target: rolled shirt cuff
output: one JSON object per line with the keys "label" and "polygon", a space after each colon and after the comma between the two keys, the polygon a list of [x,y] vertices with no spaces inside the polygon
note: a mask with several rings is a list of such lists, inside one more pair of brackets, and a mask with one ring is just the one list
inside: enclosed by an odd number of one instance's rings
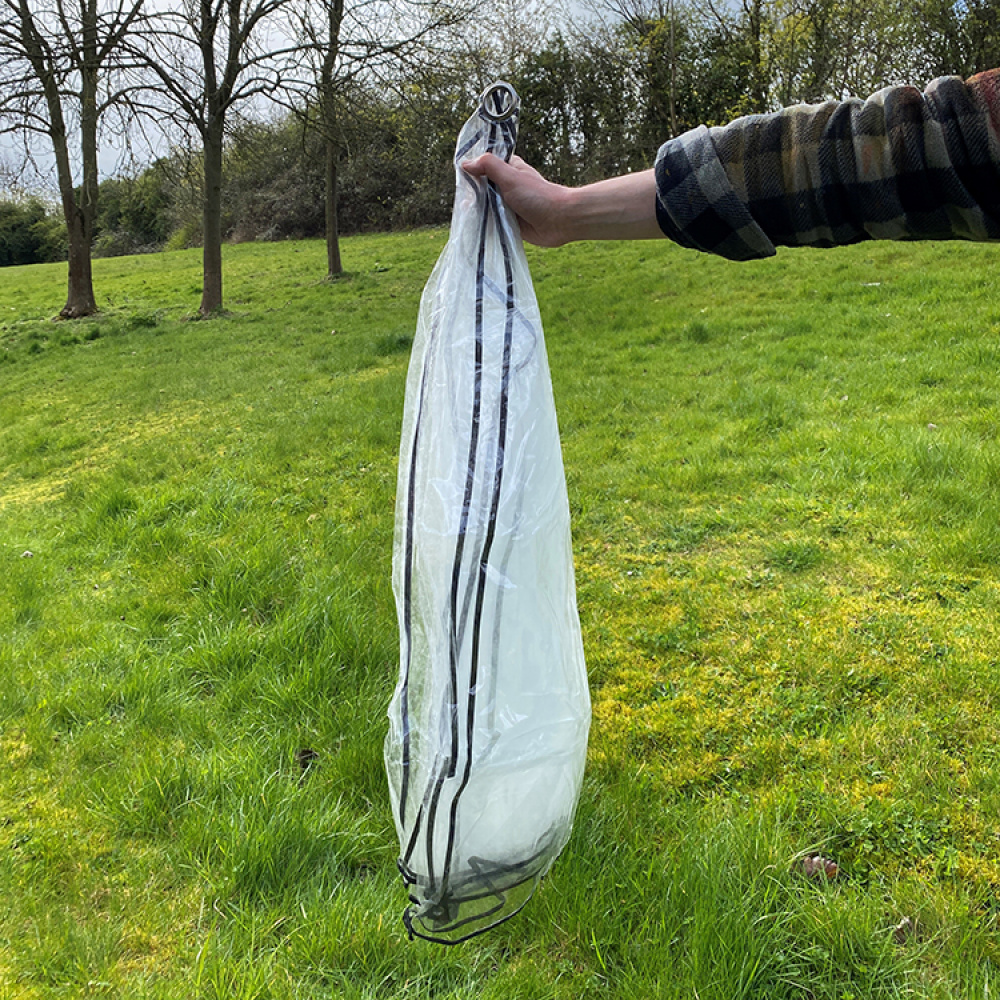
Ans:
{"label": "rolled shirt cuff", "polygon": [[658,152],[654,168],[657,188],[656,218],[664,234],[680,245],[719,255],[732,260],[747,260],[764,258],[775,255],[775,247],[733,188],[717,153],[708,127],[700,126],[663,144]]}

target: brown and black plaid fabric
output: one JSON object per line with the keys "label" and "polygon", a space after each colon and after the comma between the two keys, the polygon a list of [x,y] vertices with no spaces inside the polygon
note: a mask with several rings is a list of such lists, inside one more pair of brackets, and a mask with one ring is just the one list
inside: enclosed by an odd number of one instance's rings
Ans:
{"label": "brown and black plaid fabric", "polygon": [[872,239],[922,240],[933,239],[1000,240],[1000,70],[991,70],[964,81],[954,76],[934,80],[923,93],[912,87],[890,87],[867,99],[790,107],[777,113],[744,117],[723,128],[700,127],[663,144],[656,159],[657,216],[664,233],[679,244],[739,260],[771,256],[776,245],[829,247]]}

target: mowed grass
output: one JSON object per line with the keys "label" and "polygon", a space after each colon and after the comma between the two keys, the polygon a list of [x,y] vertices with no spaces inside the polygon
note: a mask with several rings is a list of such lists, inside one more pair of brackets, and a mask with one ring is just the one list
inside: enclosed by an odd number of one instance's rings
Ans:
{"label": "mowed grass", "polygon": [[[661,997],[689,1000],[991,997],[1000,971],[1000,407],[1000,274],[995,246],[870,244],[836,251],[782,251],[774,260],[736,265],[662,244],[592,245],[529,252],[553,370],[573,519],[579,604],[595,705],[588,773],[572,841],[528,908],[505,927],[454,949],[406,940],[381,756],[385,708],[396,675],[397,633],[389,584],[396,457],[405,372],[420,291],[447,234],[438,230],[346,240],[347,277],[323,284],[323,247],[315,242],[226,248],[228,316],[190,322],[200,292],[197,251],[95,262],[101,316],[72,324],[49,321],[64,299],[60,266],[0,269],[0,996],[172,998]],[[797,861],[815,851],[839,863],[833,881],[804,878]]]}

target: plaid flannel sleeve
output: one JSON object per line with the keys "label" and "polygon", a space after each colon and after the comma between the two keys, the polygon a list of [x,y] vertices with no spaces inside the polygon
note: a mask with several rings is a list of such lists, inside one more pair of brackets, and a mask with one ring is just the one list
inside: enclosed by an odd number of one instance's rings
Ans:
{"label": "plaid flannel sleeve", "polygon": [[773,255],[776,245],[829,247],[872,239],[961,239],[982,241],[1000,239],[1000,70],[993,70],[964,81],[954,76],[934,80],[923,93],[912,87],[890,87],[867,99],[794,106],[777,113],[740,118],[724,128],[697,128],[662,145],[656,158],[657,218],[664,233],[680,244],[740,261]]}

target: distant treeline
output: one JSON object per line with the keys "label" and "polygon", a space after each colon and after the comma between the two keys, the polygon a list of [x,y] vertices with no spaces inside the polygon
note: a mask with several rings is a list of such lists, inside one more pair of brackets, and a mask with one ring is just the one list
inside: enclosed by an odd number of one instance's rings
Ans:
{"label": "distant treeline", "polygon": [[[795,4],[750,0],[733,7],[622,3],[615,26],[547,37],[532,51],[511,52],[505,74],[523,98],[518,152],[554,180],[574,185],[650,165],[661,141],[699,124],[722,124],[739,115],[795,103],[869,93],[894,82],[922,84],[940,73],[967,75],[1000,64],[1000,0],[873,0],[864,6],[835,0],[803,0]],[[445,223],[450,215],[455,180],[450,166],[455,137],[485,83],[497,74],[496,63],[471,52],[458,53],[431,73],[425,68],[391,87],[357,84],[341,87],[338,215],[342,234]],[[318,237],[324,234],[324,146],[320,134],[304,126],[309,109],[268,120],[243,120],[229,131],[224,162],[223,228],[230,241]],[[98,257],[187,247],[201,244],[201,164],[198,153],[179,144],[170,154],[132,175],[102,181],[93,250]],[[32,200],[0,203],[0,265],[65,259],[65,237],[60,208]]]}
{"label": "distant treeline", "polygon": [[64,260],[67,252],[65,225],[60,213],[54,213],[47,205],[37,198],[29,198],[22,201],[0,201],[0,266],[40,263]]}

